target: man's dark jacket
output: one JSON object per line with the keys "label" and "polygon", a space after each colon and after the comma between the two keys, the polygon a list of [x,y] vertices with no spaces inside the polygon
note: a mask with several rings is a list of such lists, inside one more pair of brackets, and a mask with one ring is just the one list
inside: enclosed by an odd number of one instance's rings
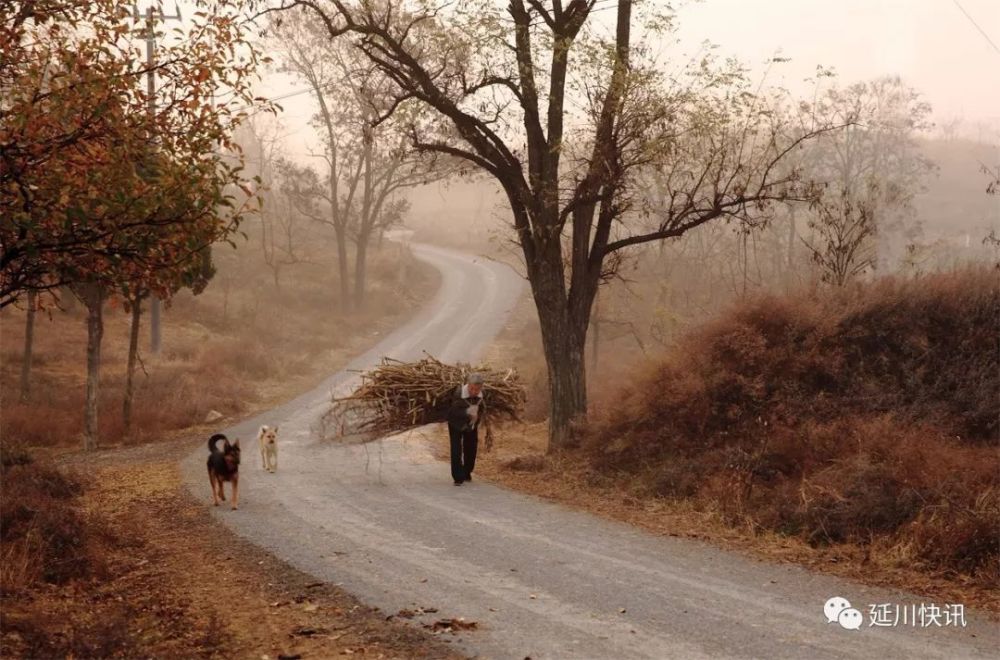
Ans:
{"label": "man's dark jacket", "polygon": [[[486,412],[485,403],[483,397],[484,392],[482,389],[479,396],[462,396],[469,393],[467,386],[463,385],[456,388],[447,416],[448,424],[457,430],[466,431],[476,431]],[[478,405],[478,414],[475,424],[470,424],[468,414],[469,408],[474,405]]]}

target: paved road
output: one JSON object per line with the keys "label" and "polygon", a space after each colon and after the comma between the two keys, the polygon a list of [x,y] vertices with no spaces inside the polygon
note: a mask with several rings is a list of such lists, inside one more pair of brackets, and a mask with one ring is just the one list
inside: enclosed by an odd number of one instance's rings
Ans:
{"label": "paved road", "polygon": [[[264,474],[251,444],[246,448],[240,510],[216,509],[217,518],[242,535],[317,578],[336,583],[390,614],[401,609],[437,608],[439,612],[416,617],[417,625],[448,616],[478,621],[481,628],[454,640],[469,655],[499,658],[995,658],[1000,647],[1000,626],[967,613],[968,627],[868,627],[869,604],[920,605],[918,596],[865,587],[789,566],[769,565],[685,539],[662,538],[478,481],[459,488],[452,486],[447,466],[432,459],[424,433],[409,434],[364,445],[343,445],[317,439],[316,423],[333,392],[349,389],[357,376],[346,371],[333,376],[319,388],[264,415],[226,430],[230,437],[250,438],[261,423],[281,425],[280,471]],[[522,280],[502,265],[439,248],[418,245],[416,254],[442,271],[444,286],[419,316],[350,364],[348,369],[370,368],[383,355],[415,360],[424,349],[446,360],[471,359],[495,336],[522,290]],[[863,629],[851,631],[825,621],[822,604],[831,596],[844,596],[866,615]],[[182,464],[193,492],[210,502],[200,450]]]}

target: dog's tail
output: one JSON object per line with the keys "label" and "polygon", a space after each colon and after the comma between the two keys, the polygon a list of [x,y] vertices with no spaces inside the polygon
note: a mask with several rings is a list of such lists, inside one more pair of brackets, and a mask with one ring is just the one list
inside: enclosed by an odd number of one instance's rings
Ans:
{"label": "dog's tail", "polygon": [[216,443],[221,440],[228,444],[228,438],[223,434],[213,434],[208,441],[208,446],[210,453],[221,453],[217,447],[216,448]]}

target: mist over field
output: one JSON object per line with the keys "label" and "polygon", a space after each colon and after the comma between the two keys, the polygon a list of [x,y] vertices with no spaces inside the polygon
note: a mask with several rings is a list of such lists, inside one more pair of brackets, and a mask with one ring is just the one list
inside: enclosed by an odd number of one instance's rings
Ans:
{"label": "mist over field", "polygon": [[1000,4],[992,0],[509,0],[142,0],[13,0],[0,5],[0,654],[4,657],[484,657],[509,658],[992,657],[1000,642]]}

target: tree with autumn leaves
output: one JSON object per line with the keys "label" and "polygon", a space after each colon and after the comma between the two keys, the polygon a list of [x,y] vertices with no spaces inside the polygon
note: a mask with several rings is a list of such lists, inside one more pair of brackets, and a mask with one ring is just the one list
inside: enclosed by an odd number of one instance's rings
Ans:
{"label": "tree with autumn leaves", "polygon": [[136,47],[135,35],[146,25],[134,19],[132,5],[114,0],[23,0],[0,6],[0,229],[0,307],[14,304],[31,292],[42,295],[67,284],[88,306],[88,373],[85,446],[90,449],[96,441],[96,406],[104,300],[115,295],[133,306],[151,294],[167,300],[182,287],[202,287],[211,272],[208,260],[212,243],[229,238],[249,209],[250,194],[238,150],[230,141],[234,129],[244,117],[264,103],[250,93],[260,61],[234,5],[224,1],[207,3],[178,38],[166,38],[154,66],[157,85],[152,99],[145,89],[147,68]]}

